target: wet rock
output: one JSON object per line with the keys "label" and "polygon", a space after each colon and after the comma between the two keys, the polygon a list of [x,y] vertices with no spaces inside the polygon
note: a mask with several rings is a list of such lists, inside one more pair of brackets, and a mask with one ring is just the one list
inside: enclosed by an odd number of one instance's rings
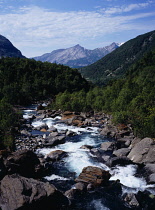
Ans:
{"label": "wet rock", "polygon": [[51,138],[46,141],[46,143],[44,143],[44,146],[52,147],[57,145],[62,144],[65,142],[65,136],[57,136],[52,138]]}
{"label": "wet rock", "polygon": [[70,130],[69,129],[66,133],[66,136],[72,136],[76,135],[76,133]]}
{"label": "wet rock", "polygon": [[45,124],[42,125],[34,128],[36,129],[34,130],[39,130],[43,129],[48,130],[48,126]]}
{"label": "wet rock", "polygon": [[66,197],[71,200],[74,200],[78,198],[80,194],[80,190],[76,189],[71,189],[67,191],[66,190],[65,195]]}
{"label": "wet rock", "polygon": [[23,176],[28,177],[37,177],[41,175],[43,171],[42,171],[43,169],[37,156],[35,153],[29,150],[19,150],[15,152],[14,152],[8,156],[4,163],[9,174],[17,173]]}
{"label": "wet rock", "polygon": [[79,148],[82,149],[91,150],[93,147],[94,146],[88,145],[83,145]]}
{"label": "wet rock", "polygon": [[53,126],[51,126],[48,130],[48,132],[57,132],[57,128],[56,128]]}
{"label": "wet rock", "polygon": [[75,180],[77,182],[91,183],[95,185],[95,186],[106,185],[111,176],[109,172],[97,167],[88,166],[88,167],[83,168],[82,172],[80,174]]}
{"label": "wet rock", "polygon": [[128,158],[134,162],[135,163],[140,163],[138,164],[146,163],[144,164],[149,163],[155,163],[155,145],[153,139],[149,138],[145,138],[143,139],[134,146],[128,156]]}
{"label": "wet rock", "polygon": [[51,138],[58,136],[59,134],[57,131],[55,132],[53,132],[49,134],[48,139],[49,141],[53,139]]}
{"label": "wet rock", "polygon": [[67,154],[65,151],[60,150],[56,150],[51,152],[46,156],[46,160],[55,161],[57,161],[65,157]]}
{"label": "wet rock", "polygon": [[155,164],[146,164],[144,168],[144,173],[146,174],[147,180],[149,183],[155,183]]}
{"label": "wet rock", "polygon": [[139,202],[137,201],[136,197],[133,193],[129,193],[125,195],[124,201],[127,202],[130,207],[135,207],[135,208],[140,206]]}
{"label": "wet rock", "polygon": [[89,183],[87,186],[87,191],[93,191],[95,188],[93,184]]}
{"label": "wet rock", "polygon": [[155,164],[146,164],[144,168],[145,170],[148,174],[153,173],[155,173]]}
{"label": "wet rock", "polygon": [[113,153],[113,154],[118,157],[127,156],[129,154],[130,150],[129,148],[122,148],[118,150],[115,150]]}
{"label": "wet rock", "polygon": [[44,128],[43,128],[39,131],[43,132],[47,132],[48,131]]}
{"label": "wet rock", "polygon": [[75,184],[75,188],[81,191],[85,191],[87,186],[86,184],[82,182],[79,182]]}
{"label": "wet rock", "polygon": [[0,205],[1,209],[5,210],[26,209],[30,209],[30,210],[34,209],[41,210],[43,209],[50,210],[52,205],[52,209],[61,209],[61,207],[66,206],[70,203],[69,202],[67,198],[52,185],[48,183],[44,183],[33,179],[31,178],[27,178],[19,176],[20,175],[12,174],[14,175],[9,175],[5,176],[1,182],[1,186],[0,188],[1,192],[0,199]]}
{"label": "wet rock", "polygon": [[109,154],[105,154],[107,153],[104,154],[101,156],[102,160],[102,162],[106,163],[106,162],[110,161],[111,155]]}
{"label": "wet rock", "polygon": [[138,201],[140,205],[140,209],[142,209],[153,210],[155,206],[155,196],[149,192],[148,191],[144,191],[144,192],[139,191],[136,196],[136,198]]}
{"label": "wet rock", "polygon": [[155,173],[151,173],[153,174],[149,175],[148,180],[149,183],[151,184],[155,184]]}
{"label": "wet rock", "polygon": [[124,156],[120,157],[114,157],[109,159],[106,163],[106,165],[109,165],[107,166],[112,167],[118,165],[125,166],[132,163],[132,161],[126,157]]}

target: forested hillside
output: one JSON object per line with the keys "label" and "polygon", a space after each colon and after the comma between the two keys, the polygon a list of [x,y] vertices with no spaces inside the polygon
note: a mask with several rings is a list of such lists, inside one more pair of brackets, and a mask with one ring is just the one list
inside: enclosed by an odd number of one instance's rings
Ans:
{"label": "forested hillside", "polygon": [[62,65],[52,64],[47,62],[43,63],[39,61],[21,58],[2,58],[0,61],[0,139],[1,137],[0,145],[1,147],[5,145],[6,146],[12,144],[12,128],[18,124],[18,120],[19,116],[15,111],[12,105],[25,105],[41,100],[52,98],[57,94],[61,92],[67,91],[71,93],[75,91],[79,91],[83,89],[88,92],[89,86],[88,82],[85,79],[81,77],[80,73],[76,70]]}
{"label": "forested hillside", "polygon": [[83,76],[89,80],[95,83],[100,85],[107,84],[107,82],[116,78],[120,78],[124,75],[131,65],[140,59],[148,52],[155,47],[155,31],[151,31],[153,32],[146,33],[128,41],[111,53],[107,55],[98,61],[91,65],[83,68],[80,71]]}
{"label": "forested hillside", "polygon": [[60,108],[66,110],[88,111],[91,110],[102,111],[113,115],[113,120],[116,124],[121,123],[131,123],[133,127],[135,134],[141,137],[146,137],[146,136],[155,138],[155,131],[154,127],[155,123],[155,50],[150,52],[142,59],[132,66],[129,70],[125,78],[113,81],[113,82],[105,87],[96,87],[88,92],[82,91],[70,94],[71,93],[66,92],[57,96],[54,106],[56,108]]}

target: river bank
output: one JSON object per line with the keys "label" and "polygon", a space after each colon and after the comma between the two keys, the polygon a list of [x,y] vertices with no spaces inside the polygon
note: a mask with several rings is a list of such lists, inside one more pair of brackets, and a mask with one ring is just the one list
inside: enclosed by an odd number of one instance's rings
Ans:
{"label": "river bank", "polygon": [[[102,113],[79,113],[67,112],[63,113],[60,111],[39,109],[37,111],[35,105],[28,110],[24,110],[22,125],[20,130],[20,134],[16,139],[15,144],[16,148],[15,157],[19,151],[26,151],[22,154],[27,154],[27,150],[34,151],[37,158],[39,167],[34,164],[32,168],[38,168],[29,173],[29,178],[32,177],[31,173],[36,171],[36,175],[32,176],[38,179],[46,183],[54,184],[62,196],[64,196],[65,204],[65,208],[63,204],[55,208],[74,209],[151,209],[154,202],[155,189],[154,180],[154,165],[155,161],[153,152],[154,146],[154,140],[147,138],[143,139],[139,139],[134,136],[130,125],[128,126],[120,125],[116,127],[111,124],[111,117]],[[12,170],[11,174],[18,173],[25,177],[25,173],[19,171],[17,166],[17,170]],[[10,169],[10,164],[4,164],[7,169],[6,175],[16,164]],[[7,160],[13,159],[13,162],[16,162],[11,155],[7,157]],[[28,168],[32,159],[28,158],[27,167]],[[108,178],[106,178],[108,173]]]}

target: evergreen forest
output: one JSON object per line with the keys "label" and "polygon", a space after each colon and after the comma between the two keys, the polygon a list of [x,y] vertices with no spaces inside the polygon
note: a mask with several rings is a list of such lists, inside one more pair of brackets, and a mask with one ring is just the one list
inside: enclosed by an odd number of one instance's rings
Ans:
{"label": "evergreen forest", "polygon": [[16,105],[26,105],[43,100],[52,99],[53,102],[50,104],[50,108],[55,109],[59,109],[73,111],[101,111],[112,115],[114,124],[131,124],[133,128],[135,135],[141,137],[150,137],[155,138],[155,131],[154,127],[155,123],[155,50],[152,50],[141,59],[135,63],[126,71],[126,75],[124,77],[110,81],[106,86],[95,86],[85,80],[76,69],[72,69],[66,66],[37,61],[32,59],[18,58],[1,58],[0,61],[0,136],[1,140],[0,144],[0,148],[13,147],[13,140],[14,128],[19,125],[20,113],[16,107]]}
{"label": "evergreen forest", "polygon": [[1,148],[9,146],[13,147],[13,133],[14,127],[18,126],[20,117],[20,113],[15,108],[16,105],[28,105],[40,101],[40,100],[53,99],[55,95],[61,92],[68,91],[69,93],[76,92],[81,90],[88,91],[90,87],[90,85],[81,75],[76,69],[72,69],[66,66],[48,63],[49,62],[44,62],[36,61],[32,59],[20,58],[1,58],[0,61],[0,140],[1,138],[0,145]]}

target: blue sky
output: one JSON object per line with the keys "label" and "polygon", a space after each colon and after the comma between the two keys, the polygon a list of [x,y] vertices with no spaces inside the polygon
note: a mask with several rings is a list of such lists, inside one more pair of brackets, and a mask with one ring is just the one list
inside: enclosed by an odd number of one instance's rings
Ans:
{"label": "blue sky", "polygon": [[67,48],[79,44],[88,49],[93,49],[99,47],[103,47],[112,43],[113,42],[124,42],[139,35],[150,31],[155,30],[155,1],[147,0],[149,1],[141,0],[66,0],[0,0],[0,34],[8,38],[25,56],[30,57],[37,56],[58,49]]}

